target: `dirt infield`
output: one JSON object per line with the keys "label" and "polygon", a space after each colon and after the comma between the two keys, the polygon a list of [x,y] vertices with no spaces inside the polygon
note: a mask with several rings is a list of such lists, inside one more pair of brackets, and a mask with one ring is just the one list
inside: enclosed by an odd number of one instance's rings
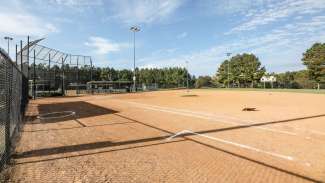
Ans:
{"label": "dirt infield", "polygon": [[[97,95],[77,97],[45,98],[31,101],[28,110],[29,121],[25,125],[20,139],[12,159],[12,164],[5,172],[5,180],[11,182],[325,182],[325,95],[298,93],[241,91],[193,90],[189,92],[181,90],[129,94]],[[39,119],[37,115],[63,111],[73,111],[76,115],[49,119]],[[243,111],[242,108],[256,108],[256,111]]]}

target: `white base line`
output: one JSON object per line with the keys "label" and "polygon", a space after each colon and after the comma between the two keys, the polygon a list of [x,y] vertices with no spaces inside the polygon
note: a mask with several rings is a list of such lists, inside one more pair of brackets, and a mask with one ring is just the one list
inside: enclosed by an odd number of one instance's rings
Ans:
{"label": "white base line", "polygon": [[[167,109],[175,111],[177,112],[170,112],[172,113],[179,114],[177,111],[181,112],[182,113],[188,113],[196,115],[204,116],[208,117],[203,119],[206,119],[216,121],[227,124],[238,124],[243,125],[258,124],[258,122],[250,120],[245,120],[238,118],[230,116],[220,115],[217,116],[210,113],[201,112],[197,112],[181,109],[179,109],[164,107],[157,106],[145,104],[134,102],[126,102],[137,105],[147,106],[160,109]],[[315,130],[298,128],[299,127],[294,127],[290,126],[290,128],[294,129],[294,130],[317,135],[321,136],[325,136],[325,132]],[[259,127],[258,126],[254,128],[257,128],[265,130],[270,131],[287,134],[289,135],[298,136],[298,135],[299,134],[284,130],[273,129],[275,128]],[[228,120],[238,121],[240,122],[229,122]],[[227,121],[228,122],[222,121],[218,121],[220,120],[227,120]],[[309,139],[312,138],[307,136],[306,139]],[[165,112],[169,112],[171,111],[163,111]],[[218,120],[214,118],[219,118],[219,120]],[[198,116],[193,116],[196,117]]]}
{"label": "white base line", "polygon": [[207,135],[200,134],[189,130],[183,130],[168,138],[165,140],[169,141],[178,136],[184,134],[194,134],[203,137],[220,142],[231,145],[246,149],[254,151],[261,153],[267,154],[278,158],[284,159],[289,161],[293,161],[295,159],[291,156],[289,156],[276,153],[263,150],[253,147],[246,145],[233,142],[222,139],[216,137],[212,137]]}
{"label": "white base line", "polygon": [[315,134],[322,136],[325,136],[325,132],[317,131],[318,130],[313,130],[307,129],[309,130],[296,127],[293,127],[289,126],[289,127],[299,131],[304,132]]}
{"label": "white base line", "polygon": [[[193,112],[187,111],[189,112],[182,111],[176,110],[178,109],[165,108],[157,106],[148,105],[134,102],[125,102],[127,103],[135,105],[135,106],[140,108],[158,111],[163,112],[171,113],[180,115],[194,117],[209,120],[211,120],[226,124],[245,125],[250,125],[253,123],[247,123],[233,122],[227,121],[230,119],[216,119],[211,115],[208,116],[203,114]],[[256,126],[252,126],[252,128],[255,128],[267,131],[275,132],[276,133],[280,133],[288,135],[298,136],[298,134],[292,132],[280,130],[269,128]]]}
{"label": "white base line", "polygon": [[[234,117],[229,116],[219,115],[217,116],[210,113],[199,112],[195,112],[187,110],[170,108],[151,105],[134,102],[125,102],[131,104],[136,105],[139,107],[158,111],[167,112],[177,114],[194,117],[211,120],[216,121],[227,124],[248,125],[254,124],[258,124],[258,122],[256,122],[252,123],[252,120],[245,120]],[[257,128],[269,131],[286,134],[288,135],[299,136],[297,133],[292,132],[284,130],[280,130],[272,128],[262,127],[256,126],[253,128]],[[297,131],[305,132],[306,133],[313,134],[321,136],[325,136],[325,132],[323,132],[315,130],[311,130],[303,129],[295,127],[290,127]],[[310,139],[312,138],[308,136],[304,138],[306,139]],[[233,122],[234,121],[240,121],[238,122]],[[192,115],[187,115],[189,114],[194,114]],[[232,120],[232,122],[231,122],[228,120]],[[207,117],[202,117],[205,116]],[[220,119],[215,119],[218,118]]]}

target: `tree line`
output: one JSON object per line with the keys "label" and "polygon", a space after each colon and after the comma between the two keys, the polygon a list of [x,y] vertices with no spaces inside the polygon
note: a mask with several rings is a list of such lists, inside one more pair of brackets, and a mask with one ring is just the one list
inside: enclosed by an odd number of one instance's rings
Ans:
{"label": "tree line", "polygon": [[[244,53],[236,55],[222,62],[217,70],[216,74],[212,77],[208,76],[199,76],[195,83],[195,88],[208,87],[265,87],[260,81],[262,76],[275,76],[277,81],[273,83],[272,87],[279,88],[292,88],[296,89],[305,88],[309,89],[316,88],[325,88],[325,43],[315,43],[303,53],[302,62],[306,67],[306,69],[298,71],[290,71],[282,73],[267,73],[265,67],[261,65],[260,59],[253,54]],[[267,82],[266,87],[271,87],[271,85]]]}
{"label": "tree line", "polygon": [[[195,82],[195,76],[190,74],[185,68],[179,67],[167,67],[165,68],[140,68],[142,69],[137,68],[135,69],[136,83],[149,85],[154,84],[158,84],[159,88],[167,88],[186,87],[187,77],[189,80],[189,85],[193,86]],[[121,70],[117,70],[113,68],[108,67],[102,68],[98,67],[93,70],[94,73],[93,80],[117,81],[133,81],[133,76],[134,74],[132,70],[123,69]]]}
{"label": "tree line", "polygon": [[[62,79],[62,72],[64,75],[66,86],[70,83],[80,83],[84,84],[91,80],[96,81],[133,81],[133,70],[124,69],[118,70],[111,67],[96,67],[90,68],[90,66],[83,66],[75,67],[65,63],[63,67],[60,65],[54,65],[50,67],[49,68],[48,64],[40,63],[35,65],[35,77],[40,83],[41,81],[48,82],[56,82],[59,86]],[[195,76],[190,74],[185,68],[177,67],[168,67],[164,68],[136,68],[135,73],[136,78],[136,82],[140,86],[143,84],[148,85],[157,84],[159,88],[169,88],[186,87],[188,78],[189,82],[189,86],[193,87],[196,79]],[[29,78],[32,79],[34,78],[34,65],[32,64],[29,69]]]}

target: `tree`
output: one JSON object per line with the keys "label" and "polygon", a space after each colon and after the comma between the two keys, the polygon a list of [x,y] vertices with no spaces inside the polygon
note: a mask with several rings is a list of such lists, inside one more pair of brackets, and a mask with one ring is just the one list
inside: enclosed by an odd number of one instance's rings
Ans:
{"label": "tree", "polygon": [[109,73],[108,68],[102,68],[100,74],[100,75],[101,80],[105,81],[103,80],[109,80]]}
{"label": "tree", "polygon": [[118,73],[118,80],[123,81],[131,81],[133,76],[133,74],[131,70],[123,69],[124,70],[119,70]]}
{"label": "tree", "polygon": [[282,73],[274,74],[277,79],[277,80],[276,84],[278,88],[296,88],[294,89],[303,88],[313,88],[315,82],[309,79],[308,72],[308,70],[299,70],[301,71],[296,71],[292,72],[286,71],[288,72]]}
{"label": "tree", "polygon": [[320,83],[321,83],[325,82],[325,43],[315,43],[311,48],[307,49],[307,50],[303,55],[302,61],[304,65],[308,66],[307,67],[310,79],[314,80],[317,84],[317,86],[318,90],[320,87]]}
{"label": "tree", "polygon": [[196,81],[195,84],[195,88],[198,88],[207,87],[211,86],[212,82],[212,78],[209,76],[199,76]]}
{"label": "tree", "polygon": [[[133,75],[133,71],[128,69],[118,70],[108,67],[95,67],[91,68],[85,65],[78,68],[75,66],[67,64],[62,65],[51,65],[50,69],[46,63],[40,63],[35,65],[36,72],[35,77],[39,80],[54,80],[55,85],[59,85],[62,84],[62,71],[64,70],[65,85],[69,85],[71,83],[78,83],[85,84],[91,80],[96,81],[128,81],[132,82]],[[189,79],[189,83],[190,87],[193,87],[195,82],[195,77],[190,75],[185,68],[177,67],[168,67],[164,68],[141,68],[143,69],[136,68],[136,76],[138,87],[142,84],[150,85],[153,84],[157,84],[161,88],[186,87],[186,83],[187,75]],[[34,77],[33,72],[29,72],[29,77],[32,78]],[[30,66],[30,70],[33,71],[34,66],[32,63]]]}
{"label": "tree", "polygon": [[229,81],[228,78],[228,74],[230,74],[230,71],[228,71],[228,67],[229,69],[228,64],[230,64],[230,61],[228,60],[224,60],[226,61],[222,62],[217,71],[217,73],[215,77],[218,81],[218,82],[223,84],[225,86],[229,84],[232,79],[233,78],[229,78]]}
{"label": "tree", "polygon": [[[260,66],[262,65],[261,64],[259,60],[254,54],[249,54],[245,53],[243,54],[239,54],[233,57],[229,60],[227,60],[223,61],[219,67],[216,75],[215,78],[217,78],[219,82],[224,84],[225,85],[229,83],[238,85],[238,87],[242,86],[247,87],[249,82],[251,87],[253,87],[254,83],[258,82],[265,72],[265,68]],[[229,67],[229,72],[228,70]]]}
{"label": "tree", "polygon": [[283,88],[291,88],[291,84],[294,80],[294,74],[291,72],[287,72],[283,73],[275,74],[275,76],[277,79],[277,83],[278,87]]}

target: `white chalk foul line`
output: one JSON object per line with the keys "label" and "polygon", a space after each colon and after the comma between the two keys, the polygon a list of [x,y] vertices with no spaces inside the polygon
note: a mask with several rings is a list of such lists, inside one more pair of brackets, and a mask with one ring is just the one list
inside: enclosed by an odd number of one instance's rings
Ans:
{"label": "white chalk foul line", "polygon": [[[229,120],[238,121],[236,122],[232,122],[226,121],[228,122],[223,121],[219,121],[219,122],[224,123],[245,125],[258,124],[259,122],[251,120],[246,120],[238,118],[232,116],[220,115],[221,114],[215,115],[210,113],[202,112],[198,112],[181,109],[177,109],[173,108],[156,106],[147,104],[143,104],[135,102],[130,102],[132,103],[140,105],[144,105],[152,107],[161,108],[163,108],[176,111],[187,113],[195,114],[200,115],[212,117],[210,118],[215,121],[220,120]],[[323,132],[316,130],[309,130],[290,126],[290,128],[294,129],[294,130],[317,135],[321,136],[325,136],[325,132]],[[298,136],[298,134],[289,131],[276,129],[272,128],[262,127],[256,127],[254,128],[259,128],[265,130],[270,131],[287,134],[290,135]],[[306,139],[310,139],[312,137],[308,137],[307,135]],[[220,119],[215,119],[218,118]]]}
{"label": "white chalk foul line", "polygon": [[[181,115],[186,116],[209,120],[216,121],[220,123],[228,124],[241,125],[252,125],[252,123],[246,123],[236,122],[232,122],[225,118],[223,119],[217,116],[212,115],[208,115],[196,112],[175,109],[163,107],[156,106],[144,104],[133,102],[125,102],[131,104],[132,104],[137,107],[145,109],[153,110],[163,112]],[[267,131],[289,135],[297,136],[298,134],[292,132],[281,130],[271,128],[255,126],[252,126],[252,128],[255,128]],[[215,119],[218,118],[220,119]]]}
{"label": "white chalk foul line", "polygon": [[295,159],[291,156],[289,156],[276,153],[259,149],[255,147],[250,146],[238,143],[226,140],[219,138],[206,135],[197,133],[189,130],[184,130],[175,134],[170,137],[169,137],[165,140],[169,141],[178,136],[185,134],[194,134],[203,137],[213,140],[223,143],[231,145],[245,149],[246,149],[257,152],[266,154],[272,156],[290,161],[292,161]]}
{"label": "white chalk foul line", "polygon": [[317,131],[318,130],[313,130],[307,129],[309,130],[305,129],[296,127],[291,127],[291,126],[289,127],[299,131],[307,133],[314,134],[322,136],[325,136],[325,132]]}
{"label": "white chalk foul line", "polygon": [[[222,115],[215,115],[210,113],[200,112],[191,111],[182,109],[178,109],[166,107],[157,106],[153,105],[145,104],[134,102],[125,102],[127,103],[135,105],[142,108],[149,107],[154,108],[153,110],[164,112],[167,112],[177,114],[184,115],[184,113],[189,114],[194,114],[192,115],[186,115],[189,116],[194,117],[211,120],[226,124],[247,125],[257,124],[260,123],[255,121],[249,120],[245,120],[238,118],[230,116]],[[286,135],[301,136],[296,133],[284,130],[277,129],[265,127],[256,126],[252,128],[256,128],[261,129],[268,131],[279,133],[288,134]],[[292,129],[306,133],[313,134],[321,136],[325,136],[325,132],[323,132],[315,130],[302,129],[297,127],[291,127]],[[311,137],[307,136],[306,135],[305,139],[311,139]],[[158,110],[158,109],[162,109],[163,110]],[[201,116],[205,116],[205,118],[203,117]],[[199,115],[200,117],[196,116]],[[149,109],[151,108],[146,108]],[[238,122],[233,122],[236,121]]]}

